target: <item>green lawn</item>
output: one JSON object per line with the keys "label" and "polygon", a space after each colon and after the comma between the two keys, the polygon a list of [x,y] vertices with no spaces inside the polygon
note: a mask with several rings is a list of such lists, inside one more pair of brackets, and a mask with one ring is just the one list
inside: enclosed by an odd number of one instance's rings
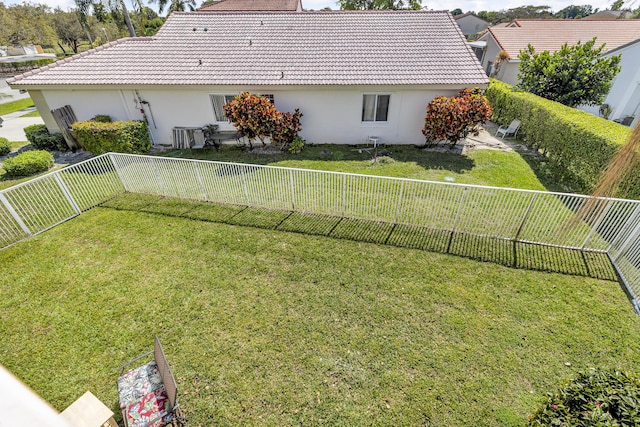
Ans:
{"label": "green lawn", "polygon": [[22,117],[40,117],[40,114],[38,110],[32,112],[21,116]]}
{"label": "green lawn", "polygon": [[34,104],[31,98],[25,98],[27,99],[22,99],[0,104],[0,115],[3,115],[11,113],[22,110],[26,108],[33,107]]}
{"label": "green lawn", "polygon": [[[118,366],[153,347],[153,334],[159,334],[180,388],[180,400],[191,425],[315,425],[506,426],[523,425],[539,400],[563,378],[592,366],[638,369],[640,361],[640,322],[617,283],[580,277],[512,269],[493,264],[417,250],[274,230],[223,224],[153,213],[154,208],[142,202],[136,211],[100,207],[32,239],[0,252],[0,336],[0,362],[60,410],[89,389],[118,414],[116,384]],[[173,212],[199,212],[200,217],[220,215],[218,207],[202,203],[198,206],[168,200]],[[120,206],[117,199],[106,206]]]}
{"label": "green lawn", "polygon": [[390,146],[388,150],[392,153],[391,159],[385,158],[374,163],[366,152],[359,153],[357,146],[313,145],[307,147],[299,154],[257,155],[232,146],[223,146],[219,152],[213,149],[199,150],[174,150],[163,154],[170,157],[180,157],[222,161],[313,169],[438,181],[453,178],[454,182],[459,183],[541,190],[553,185],[555,179],[541,175],[545,180],[541,182],[534,170],[518,152],[506,152],[495,150],[472,150],[466,155],[428,151],[409,145]]}

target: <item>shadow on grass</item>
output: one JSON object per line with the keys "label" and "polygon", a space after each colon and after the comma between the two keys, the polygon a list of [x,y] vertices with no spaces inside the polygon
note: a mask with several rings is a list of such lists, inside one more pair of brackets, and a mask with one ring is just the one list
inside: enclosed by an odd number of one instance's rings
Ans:
{"label": "shadow on grass", "polygon": [[613,281],[617,280],[616,274],[606,254],[539,245],[423,227],[313,214],[238,206],[127,193],[100,205],[107,208],[145,212],[167,216],[182,217],[197,220],[285,231],[416,249],[455,255],[517,268],[583,276]]}
{"label": "shadow on grass", "polygon": [[[358,162],[371,159],[372,155],[362,150],[366,146],[334,145],[307,145],[303,151],[293,156],[286,153],[256,154],[257,150],[253,152],[249,151],[245,148],[232,146],[224,146],[219,150],[211,149],[194,149],[172,150],[162,154],[163,156],[170,157],[265,165],[269,165],[288,160],[301,161],[305,160],[320,161],[354,161]],[[453,153],[427,151],[419,149],[413,145],[395,145],[381,148],[379,153],[390,152],[393,159],[399,162],[414,162],[426,170],[447,170],[459,174],[473,169],[475,162],[466,156]]]}

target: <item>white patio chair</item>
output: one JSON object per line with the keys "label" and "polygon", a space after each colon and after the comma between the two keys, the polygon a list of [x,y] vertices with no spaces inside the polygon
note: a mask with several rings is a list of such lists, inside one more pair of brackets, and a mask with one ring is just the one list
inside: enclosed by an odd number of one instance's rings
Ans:
{"label": "white patio chair", "polygon": [[496,132],[495,136],[497,137],[499,133],[500,134],[502,135],[501,138],[505,139],[508,135],[512,135],[515,138],[519,129],[521,122],[520,120],[513,120],[509,125],[508,127],[502,126],[500,126]]}

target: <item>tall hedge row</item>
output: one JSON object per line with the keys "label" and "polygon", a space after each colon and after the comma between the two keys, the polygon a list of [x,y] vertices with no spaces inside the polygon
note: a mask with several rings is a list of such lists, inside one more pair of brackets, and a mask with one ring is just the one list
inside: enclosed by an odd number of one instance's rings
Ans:
{"label": "tall hedge row", "polygon": [[21,61],[0,63],[0,73],[7,72],[11,73],[21,71],[26,71],[47,65],[52,63],[57,60],[54,58],[39,58],[41,59],[36,59]]}
{"label": "tall hedge row", "polygon": [[[520,91],[500,81],[492,80],[485,94],[489,100],[493,110],[492,121],[505,126],[515,119],[521,120],[522,124],[518,135],[522,137],[527,146],[546,152],[556,172],[577,191],[588,193],[593,190],[600,176],[615,154],[627,141],[631,133],[631,129],[622,125],[532,94]],[[638,185],[631,186],[627,185],[618,196],[628,198],[640,198],[640,189]],[[640,176],[640,165],[631,176]]]}
{"label": "tall hedge row", "polygon": [[111,152],[142,154],[147,153],[151,148],[151,144],[147,126],[143,121],[124,121],[108,122],[86,121],[84,122],[77,122],[72,125],[72,130],[75,136],[86,150],[96,155]]}

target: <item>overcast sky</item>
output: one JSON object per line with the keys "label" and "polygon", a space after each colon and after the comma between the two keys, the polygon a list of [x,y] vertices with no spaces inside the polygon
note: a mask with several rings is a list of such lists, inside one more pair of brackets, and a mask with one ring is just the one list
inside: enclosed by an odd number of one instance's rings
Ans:
{"label": "overcast sky", "polygon": [[[553,12],[555,12],[573,4],[589,4],[593,7],[601,10],[606,9],[614,0],[606,1],[608,0],[586,1],[578,3],[567,0],[555,0],[547,2],[533,2],[529,0],[459,0],[452,1],[437,0],[422,0],[423,7],[434,10],[451,10],[459,8],[464,12],[471,11],[477,12],[482,10],[493,11],[521,6],[529,4],[550,6]],[[329,7],[333,9],[339,9],[336,0],[302,0],[304,8],[317,10],[325,7]],[[64,10],[74,6],[73,0],[32,0],[32,3],[44,3],[54,8],[59,6]],[[1,0],[7,5],[21,3],[21,0]],[[626,4],[631,5],[634,3],[640,5],[640,0],[628,0]],[[125,0],[130,6],[131,0]],[[198,6],[202,0],[196,0]]]}

